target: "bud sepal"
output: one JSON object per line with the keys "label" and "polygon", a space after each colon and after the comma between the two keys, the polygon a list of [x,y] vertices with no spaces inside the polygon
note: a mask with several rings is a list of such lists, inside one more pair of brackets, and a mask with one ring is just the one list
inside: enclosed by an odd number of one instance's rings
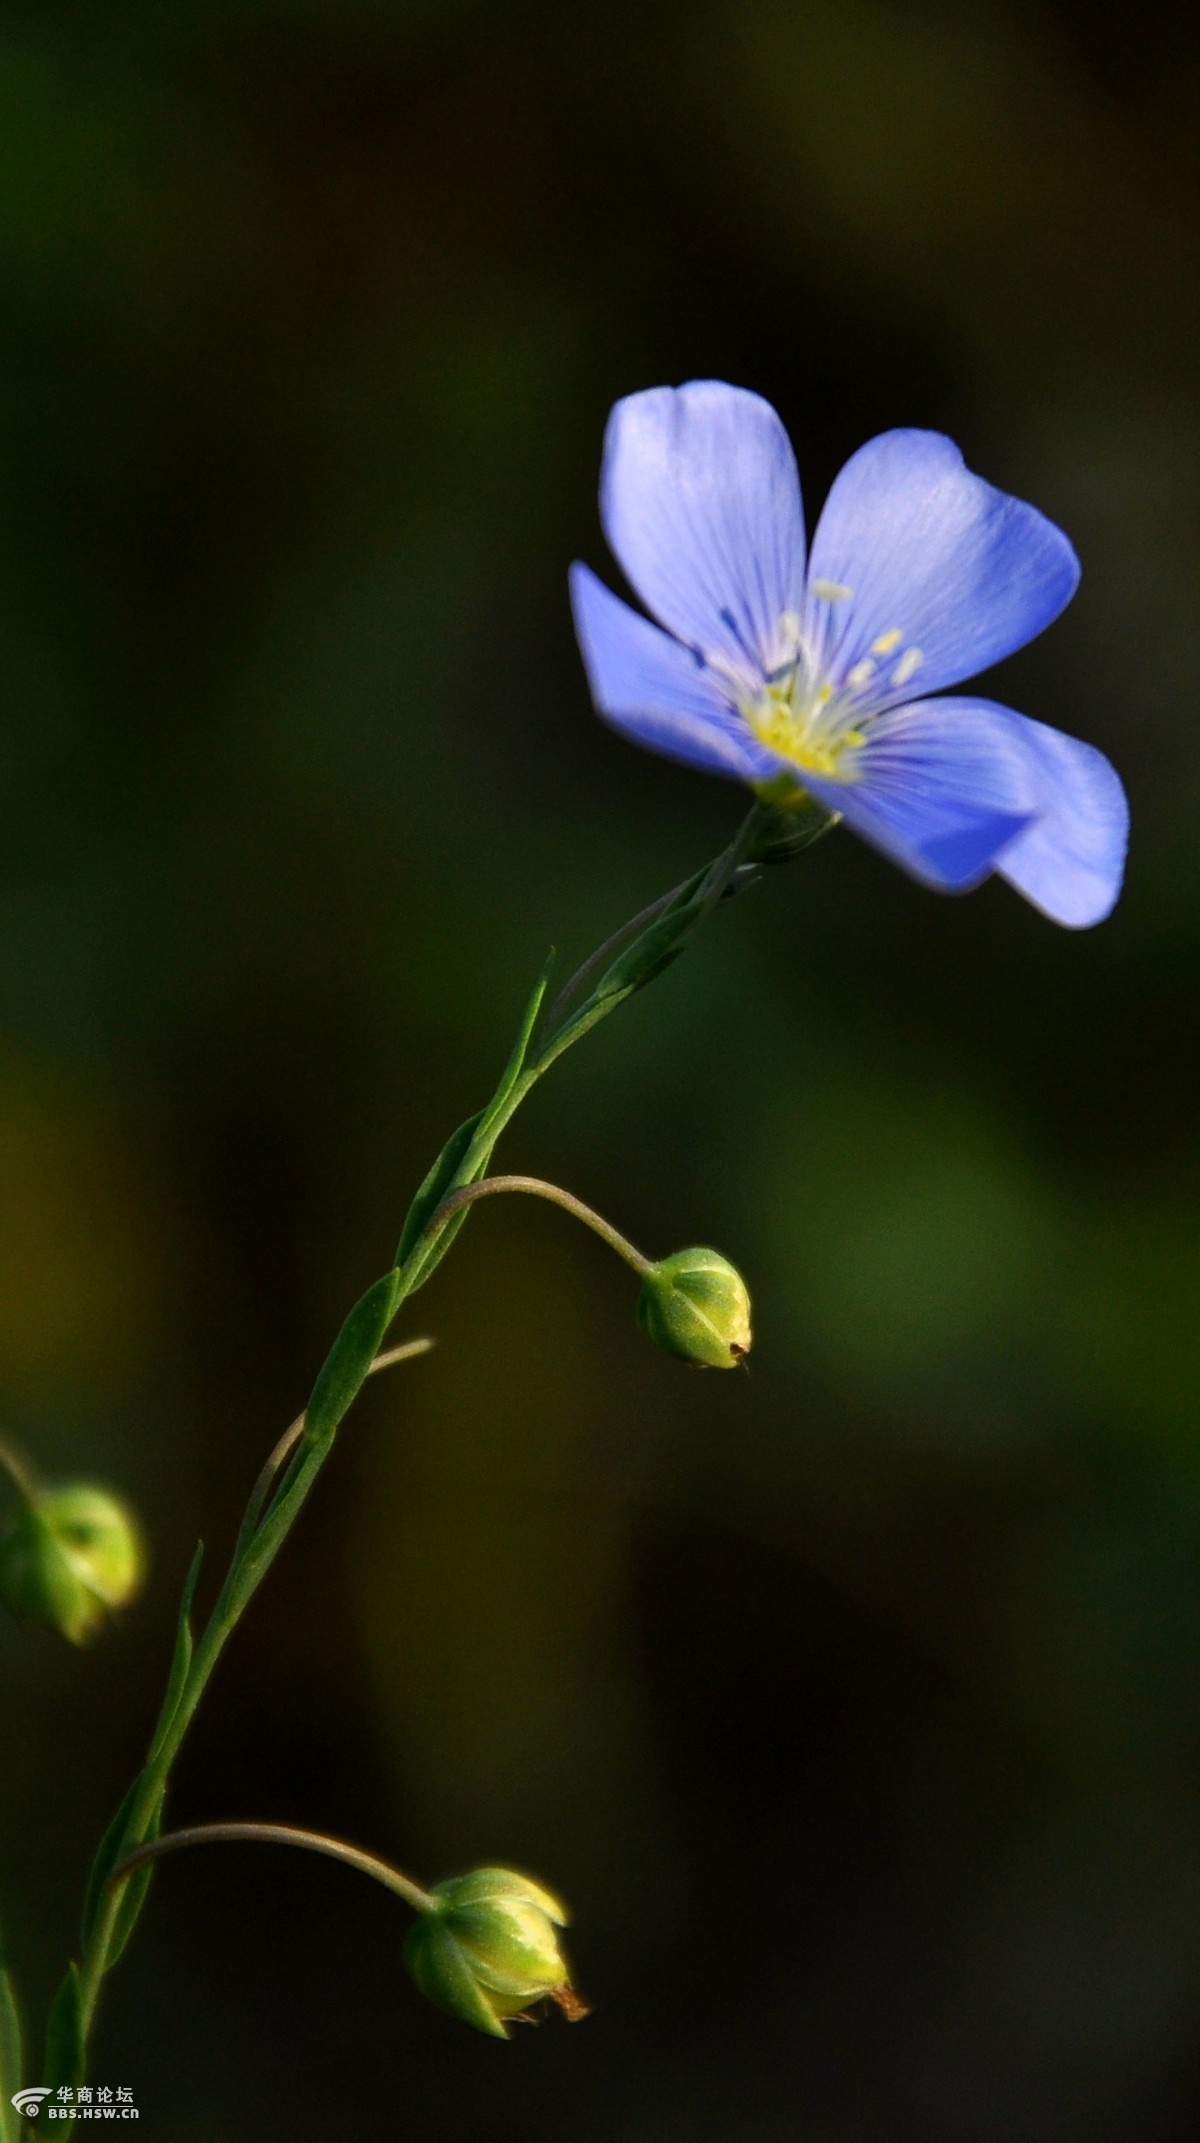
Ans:
{"label": "bud sepal", "polygon": [[651,1267],[645,1277],[637,1311],[640,1328],[668,1352],[694,1366],[728,1368],[740,1366],[752,1345],[750,1296],[736,1268],[718,1252],[708,1247],[694,1247],[673,1254]]}
{"label": "bud sepal", "polygon": [[98,1634],[113,1613],[128,1605],[142,1588],[146,1560],[139,1527],[129,1509],[108,1491],[83,1482],[31,1491],[0,1546],[0,1595],[17,1616],[48,1625],[75,1645],[84,1646]]}
{"label": "bud sepal", "polygon": [[568,1920],[566,1909],[557,1898],[530,1879],[507,1869],[483,1868],[436,1884],[405,1943],[404,1960],[418,1988],[436,2005],[490,2036],[508,2038],[508,2022],[550,1996],[573,2021],[587,2011],[574,1993],[557,1932]]}

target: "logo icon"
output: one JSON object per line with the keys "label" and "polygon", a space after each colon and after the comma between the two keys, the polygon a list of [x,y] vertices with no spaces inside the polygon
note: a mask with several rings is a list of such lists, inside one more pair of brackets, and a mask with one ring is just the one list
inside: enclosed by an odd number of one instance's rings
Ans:
{"label": "logo icon", "polygon": [[13,2096],[11,2103],[24,2117],[35,2118],[39,2112],[42,2102],[51,2095],[50,2087],[34,2087],[21,2090]]}

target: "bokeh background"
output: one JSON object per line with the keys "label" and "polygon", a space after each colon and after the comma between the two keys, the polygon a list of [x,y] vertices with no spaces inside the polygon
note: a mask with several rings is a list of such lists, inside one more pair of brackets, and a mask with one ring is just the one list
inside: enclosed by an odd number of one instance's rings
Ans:
{"label": "bokeh background", "polygon": [[1199,556],[1196,314],[1199,42],[1190,9],[1040,0],[664,0],[551,7],[505,0],[5,0],[0,34],[0,1430],[50,1474],[86,1469],[134,1498],[155,1543],[145,1602],[83,1658],[36,1631],[0,1627],[0,1895],[9,1945],[36,2012],[63,1969],[89,1854],[144,1744],[196,1535],[217,1571],[265,1448],[298,1407],[341,1313],[389,1256],[409,1194],[448,1130],[487,1095],[548,943],[568,961],[723,844],[742,807],[733,789],[639,754],[592,717],[568,620],[564,570],[577,554],[607,571],[594,503],[602,422],[619,392],[707,373],[764,391],[793,430],[811,508],[861,439],[896,422],[949,430],[975,465],[1067,526],[1086,568],[1071,612],[995,680],[1000,697],[1106,747],[1127,777],[1137,828],[1126,895],[1112,922],[1084,938],[1057,931],[1002,887],[941,901],[839,835],[714,921],[690,956],[561,1066],[510,1133],[502,1159],[568,1183],[653,1251],[711,1238],[750,1274],[760,1336],[750,1379],[691,1375],[638,1340],[624,1270],[550,1208],[497,1200],[406,1317],[439,1351],[367,1391],[303,1525],[231,1653],[177,1778],[177,1820],[257,1815],[341,1830],[430,1878],[496,1856],[536,1870],[575,1905],[574,1964],[597,2014],[496,2047],[424,2006],[403,1977],[394,1903],[336,1867],[243,1847],[172,1863],[110,1992],[95,2074],[134,2087],[146,2135],[186,2143],[418,2132],[473,2143],[1183,2143],[1200,2131],[1200,1390],[1195,627]]}

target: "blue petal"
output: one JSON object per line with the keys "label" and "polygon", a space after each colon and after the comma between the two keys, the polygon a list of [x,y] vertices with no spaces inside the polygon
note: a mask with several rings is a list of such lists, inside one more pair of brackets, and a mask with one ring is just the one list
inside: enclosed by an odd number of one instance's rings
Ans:
{"label": "blue petal", "polygon": [[1005,851],[997,867],[1000,874],[1040,910],[1066,927],[1086,928],[1104,919],[1114,906],[1122,884],[1130,814],[1121,781],[1104,755],[1089,745],[1032,720],[1021,718],[1028,744],[1040,761],[1044,801],[1043,815]]}
{"label": "blue petal", "polygon": [[771,778],[781,763],[762,746],[694,655],[611,593],[586,566],[577,563],[571,570],[570,583],[575,625],[596,707],[613,726],[645,746],[708,771],[747,781]]}
{"label": "blue petal", "polygon": [[[1063,610],[1079,580],[1079,565],[1068,539],[1036,509],[997,490],[967,470],[954,442],[937,433],[901,428],[876,437],[853,456],[835,481],[815,532],[809,574],[808,627],[825,657],[828,675],[839,683],[856,664],[872,663],[875,675],[864,691],[864,705],[881,709],[968,679],[1033,638]],[[852,593],[833,603],[821,600],[814,583],[834,583]],[[919,662],[904,659],[909,649],[919,652]]]}
{"label": "blue petal", "polygon": [[1129,815],[1120,781],[1104,755],[1087,745],[987,700],[948,697],[898,708],[875,721],[851,765],[855,777],[842,782],[803,777],[806,788],[921,881],[953,891],[965,890],[995,869],[1053,920],[1077,929],[1098,922],[1110,911],[1120,890]]}
{"label": "blue petal", "polygon": [[1030,826],[1041,807],[1044,766],[1035,749],[1025,742],[1023,718],[989,702],[961,698],[915,703],[882,716],[870,727],[865,744],[847,764],[854,774],[842,782],[802,775],[805,788],[922,882],[951,891],[964,891],[987,875],[1003,852]]}
{"label": "blue petal", "polygon": [[790,442],[775,411],[758,395],[717,382],[702,381],[638,393],[615,404],[607,427],[601,483],[601,514],[609,543],[630,581],[655,616],[678,638],[709,656],[718,656],[751,682],[784,658],[779,622],[786,611],[798,615],[803,600],[804,534],[800,486]]}

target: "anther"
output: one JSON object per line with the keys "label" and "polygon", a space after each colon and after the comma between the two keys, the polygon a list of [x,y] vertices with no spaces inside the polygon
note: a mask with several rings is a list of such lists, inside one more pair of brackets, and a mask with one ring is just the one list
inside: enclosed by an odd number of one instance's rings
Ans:
{"label": "anther", "polygon": [[894,686],[901,687],[909,681],[923,662],[923,651],[916,647],[910,647],[904,654],[891,675],[891,682]]}
{"label": "anther", "polygon": [[833,603],[850,599],[853,593],[852,589],[846,585],[822,578],[815,578],[809,584],[810,592],[821,600]]}
{"label": "anther", "polygon": [[883,657],[891,653],[901,642],[903,638],[903,631],[899,628],[892,628],[879,636],[872,644],[872,653],[878,656]]}
{"label": "anther", "polygon": [[854,665],[847,674],[846,682],[852,689],[857,689],[866,684],[875,673],[876,665],[870,658],[864,658]]}

